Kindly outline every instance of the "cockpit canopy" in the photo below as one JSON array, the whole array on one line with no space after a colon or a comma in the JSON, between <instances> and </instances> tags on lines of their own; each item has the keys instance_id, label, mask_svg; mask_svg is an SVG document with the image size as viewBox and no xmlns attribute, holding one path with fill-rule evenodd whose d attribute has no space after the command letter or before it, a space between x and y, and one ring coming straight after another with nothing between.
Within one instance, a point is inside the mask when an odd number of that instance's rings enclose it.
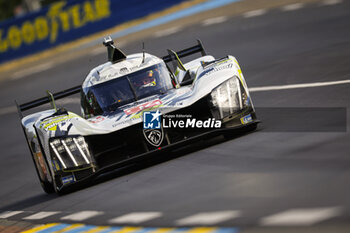
<instances>
[{"instance_id":1,"label":"cockpit canopy","mask_svg":"<svg viewBox=\"0 0 350 233\"><path fill-rule=\"evenodd\" d=\"M87 118L98 115L104 115L115 111L122 106L152 95L163 94L174 87L168 70L164 62L159 63L135 72L104 82L95 85L82 88L81 97L81 106L85 117Z\"/></svg>"}]
</instances>

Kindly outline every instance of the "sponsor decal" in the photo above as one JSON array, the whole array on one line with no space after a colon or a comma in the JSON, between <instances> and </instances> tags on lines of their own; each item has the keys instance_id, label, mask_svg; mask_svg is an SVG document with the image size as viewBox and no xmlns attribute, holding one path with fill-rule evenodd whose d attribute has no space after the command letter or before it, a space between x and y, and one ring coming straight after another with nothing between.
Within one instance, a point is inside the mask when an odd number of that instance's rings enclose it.
<instances>
[{"instance_id":1,"label":"sponsor decal","mask_svg":"<svg viewBox=\"0 0 350 233\"><path fill-rule=\"evenodd\" d=\"M250 97L248 95L247 99L246 99L244 104L247 106L252 104L250 102Z\"/></svg>"},{"instance_id":2,"label":"sponsor decal","mask_svg":"<svg viewBox=\"0 0 350 233\"><path fill-rule=\"evenodd\" d=\"M203 68L206 68L212 66L216 66L221 65L227 63L231 61L232 60L228 58L228 59L214 61L210 61L206 62L205 61L201 61L201 66L202 64Z\"/></svg>"},{"instance_id":3,"label":"sponsor decal","mask_svg":"<svg viewBox=\"0 0 350 233\"><path fill-rule=\"evenodd\" d=\"M246 124L252 122L253 120L251 114L245 116L241 118L240 119L240 120L242 124Z\"/></svg>"},{"instance_id":4,"label":"sponsor decal","mask_svg":"<svg viewBox=\"0 0 350 233\"><path fill-rule=\"evenodd\" d=\"M102 116L99 116L93 119L89 120L89 122L94 123L94 124L99 123L105 120L106 119Z\"/></svg>"},{"instance_id":5,"label":"sponsor decal","mask_svg":"<svg viewBox=\"0 0 350 233\"><path fill-rule=\"evenodd\" d=\"M52 166L55 172L56 172L62 169L59 162L58 162L55 160L50 161L52 162Z\"/></svg>"},{"instance_id":6,"label":"sponsor decal","mask_svg":"<svg viewBox=\"0 0 350 233\"><path fill-rule=\"evenodd\" d=\"M173 128L202 128L206 129L213 128L221 128L222 122L214 118L209 118L204 120L200 119L193 118L192 115L186 114L167 114L162 116L159 110L151 112L143 112L143 129L150 129Z\"/></svg>"},{"instance_id":7,"label":"sponsor decal","mask_svg":"<svg viewBox=\"0 0 350 233\"><path fill-rule=\"evenodd\" d=\"M215 72L220 71L225 69L229 69L233 67L233 64L231 63L227 64L223 63L226 65L221 64L218 66L210 68L199 75L198 78L199 79L204 76L207 76Z\"/></svg>"},{"instance_id":8,"label":"sponsor decal","mask_svg":"<svg viewBox=\"0 0 350 233\"><path fill-rule=\"evenodd\" d=\"M203 128L204 129L217 128L221 128L222 122L219 120L214 119L216 118L211 118L204 120L199 120L195 118L189 117L190 118L179 119L177 118L173 119L170 117L164 117L163 120L162 124L163 128L195 128L199 129Z\"/></svg>"},{"instance_id":9,"label":"sponsor decal","mask_svg":"<svg viewBox=\"0 0 350 233\"><path fill-rule=\"evenodd\" d=\"M162 105L162 101L159 99L158 99L142 104L138 105L134 107L129 108L124 110L124 113L128 115L134 114L151 108Z\"/></svg>"},{"instance_id":10,"label":"sponsor decal","mask_svg":"<svg viewBox=\"0 0 350 233\"><path fill-rule=\"evenodd\" d=\"M153 146L157 147L160 146L163 141L164 135L163 129L161 128L159 129L144 129L143 132L145 138L147 142Z\"/></svg>"},{"instance_id":11,"label":"sponsor decal","mask_svg":"<svg viewBox=\"0 0 350 233\"><path fill-rule=\"evenodd\" d=\"M161 126L161 114L158 109L157 111L149 112L144 112L143 115L143 132L144 136L148 143L155 147L160 146L163 140L164 136L163 130Z\"/></svg>"},{"instance_id":12,"label":"sponsor decal","mask_svg":"<svg viewBox=\"0 0 350 233\"><path fill-rule=\"evenodd\" d=\"M118 122L112 125L113 128L117 127L121 125L130 125L135 123L138 119L139 118L131 118L126 120L120 121L116 121Z\"/></svg>"},{"instance_id":13,"label":"sponsor decal","mask_svg":"<svg viewBox=\"0 0 350 233\"><path fill-rule=\"evenodd\" d=\"M94 0L78 1L78 3L73 5L68 4L68 0L63 1L59 1L50 5L45 15L41 14L34 18L29 20L25 20L22 24L13 24L4 30L0 30L0 54L12 50L17 50L26 45L38 44L44 40L48 40L50 44L54 44L60 38L61 34L72 31L74 33L75 29L78 29L84 26L110 17L111 13L110 4L110 0Z\"/></svg>"},{"instance_id":14,"label":"sponsor decal","mask_svg":"<svg viewBox=\"0 0 350 233\"><path fill-rule=\"evenodd\" d=\"M72 175L68 176L62 177L62 184L64 185L65 184L69 184L75 182L75 177Z\"/></svg>"},{"instance_id":15,"label":"sponsor decal","mask_svg":"<svg viewBox=\"0 0 350 233\"><path fill-rule=\"evenodd\" d=\"M68 122L73 118L77 117L77 115L73 114L69 114L71 115L67 115L55 117L48 120L46 120L40 123L40 128L42 128L46 131L56 131L57 129L57 125L63 124ZM68 126L70 124L67 124L67 128Z\"/></svg>"},{"instance_id":16,"label":"sponsor decal","mask_svg":"<svg viewBox=\"0 0 350 233\"><path fill-rule=\"evenodd\" d=\"M175 114L171 115L169 114L165 115L161 115L160 111L158 109L157 111L147 112L143 112L143 132L144 136L148 143L154 146L158 146L162 143L164 136L163 129L170 128L168 129L175 128L183 128L204 129L214 129L221 128L222 122L214 118L202 119L197 119L188 114Z\"/></svg>"},{"instance_id":17,"label":"sponsor decal","mask_svg":"<svg viewBox=\"0 0 350 233\"><path fill-rule=\"evenodd\" d=\"M160 129L161 127L161 114L158 109L158 111L154 112L144 112L143 115L143 128L146 129Z\"/></svg>"}]
</instances>

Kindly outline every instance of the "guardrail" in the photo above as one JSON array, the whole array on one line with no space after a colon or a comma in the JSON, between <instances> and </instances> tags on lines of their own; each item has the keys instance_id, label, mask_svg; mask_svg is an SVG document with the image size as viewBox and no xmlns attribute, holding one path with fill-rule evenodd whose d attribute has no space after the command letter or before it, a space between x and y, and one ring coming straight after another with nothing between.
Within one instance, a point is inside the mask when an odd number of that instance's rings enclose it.
<instances>
[{"instance_id":1,"label":"guardrail","mask_svg":"<svg viewBox=\"0 0 350 233\"><path fill-rule=\"evenodd\" d=\"M0 22L0 63L1 63L39 52L70 41L107 29L128 21L146 16L152 13L165 9L186 0L84 0L63 0L55 3L46 8L44 8L37 12L28 14L24 16Z\"/></svg>"}]
</instances>

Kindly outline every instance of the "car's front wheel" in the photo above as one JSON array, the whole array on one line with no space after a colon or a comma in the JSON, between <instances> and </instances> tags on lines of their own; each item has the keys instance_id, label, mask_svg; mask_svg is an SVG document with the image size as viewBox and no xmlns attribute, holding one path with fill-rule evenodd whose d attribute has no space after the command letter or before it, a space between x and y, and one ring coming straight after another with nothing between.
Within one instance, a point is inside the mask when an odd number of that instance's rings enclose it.
<instances>
[{"instance_id":1,"label":"car's front wheel","mask_svg":"<svg viewBox=\"0 0 350 233\"><path fill-rule=\"evenodd\" d=\"M47 168L46 162L44 158L42 156L41 158L37 156L36 160L33 155L32 153L32 158L35 166L40 183L44 191L49 194L55 192L54 189L54 188L51 182L44 178L46 176L50 176L50 172ZM44 171L43 166L45 167L46 171Z\"/></svg>"}]
</instances>

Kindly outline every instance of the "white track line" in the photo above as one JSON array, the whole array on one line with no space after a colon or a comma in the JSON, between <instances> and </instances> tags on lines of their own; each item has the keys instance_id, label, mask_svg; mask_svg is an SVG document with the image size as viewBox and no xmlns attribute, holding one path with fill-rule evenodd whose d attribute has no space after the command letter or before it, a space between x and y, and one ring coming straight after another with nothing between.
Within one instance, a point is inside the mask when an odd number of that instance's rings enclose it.
<instances>
[{"instance_id":1,"label":"white track line","mask_svg":"<svg viewBox=\"0 0 350 233\"><path fill-rule=\"evenodd\" d=\"M260 224L264 226L308 226L331 218L337 216L341 213L341 209L338 207L332 207L330 208L322 208L300 209L293 209L276 214L267 217L261 218Z\"/></svg>"},{"instance_id":2,"label":"white track line","mask_svg":"<svg viewBox=\"0 0 350 233\"><path fill-rule=\"evenodd\" d=\"M249 91L252 92L267 91L276 90L293 89L300 88L317 87L334 85L345 84L349 84L350 82L350 80L343 80L339 81L323 82L309 83L301 84L283 85L271 86L255 87L249 88Z\"/></svg>"},{"instance_id":3,"label":"white track line","mask_svg":"<svg viewBox=\"0 0 350 233\"><path fill-rule=\"evenodd\" d=\"M24 212L25 211L6 211L0 214L0 219L5 219L13 216Z\"/></svg>"},{"instance_id":4,"label":"white track line","mask_svg":"<svg viewBox=\"0 0 350 233\"><path fill-rule=\"evenodd\" d=\"M176 221L176 225L211 225L226 221L230 219L236 218L240 216L242 216L241 215L240 211L217 211L219 212L214 212L200 213L180 219Z\"/></svg>"},{"instance_id":5,"label":"white track line","mask_svg":"<svg viewBox=\"0 0 350 233\"><path fill-rule=\"evenodd\" d=\"M263 15L264 14L268 11L264 9L257 9L259 10L255 10L243 13L243 17L245 18L249 18Z\"/></svg>"},{"instance_id":6,"label":"white track line","mask_svg":"<svg viewBox=\"0 0 350 233\"><path fill-rule=\"evenodd\" d=\"M22 218L25 220L37 220L49 217L50 216L60 213L61 212L55 211L41 211L43 212L39 212L29 216Z\"/></svg>"},{"instance_id":7,"label":"white track line","mask_svg":"<svg viewBox=\"0 0 350 233\"><path fill-rule=\"evenodd\" d=\"M133 212L135 213L131 213L112 219L107 222L114 224L131 223L136 224L151 220L157 218L161 217L163 214L160 212Z\"/></svg>"},{"instance_id":8,"label":"white track line","mask_svg":"<svg viewBox=\"0 0 350 233\"><path fill-rule=\"evenodd\" d=\"M304 7L304 4L302 3L296 3L294 4L290 4L282 7L282 11L292 11L300 9Z\"/></svg>"},{"instance_id":9,"label":"white track line","mask_svg":"<svg viewBox=\"0 0 350 233\"><path fill-rule=\"evenodd\" d=\"M174 27L160 31L156 32L154 36L154 37L158 38L159 37L167 36L175 33L181 30L183 28L179 27Z\"/></svg>"},{"instance_id":10,"label":"white track line","mask_svg":"<svg viewBox=\"0 0 350 233\"><path fill-rule=\"evenodd\" d=\"M24 77L27 76L44 71L49 69L53 67L54 66L52 62L48 62L50 63L46 63L42 64L32 67L22 70L15 72L11 78L12 79L19 79Z\"/></svg>"},{"instance_id":11,"label":"white track line","mask_svg":"<svg viewBox=\"0 0 350 233\"><path fill-rule=\"evenodd\" d=\"M203 26L207 26L217 24L222 23L226 21L227 21L228 17L226 16L219 16L221 17L210 18L203 21L202 24Z\"/></svg>"},{"instance_id":12,"label":"white track line","mask_svg":"<svg viewBox=\"0 0 350 233\"><path fill-rule=\"evenodd\" d=\"M325 0L320 4L323 5L327 5L325 6L329 5L332 5L339 4L343 2L342 0Z\"/></svg>"},{"instance_id":13,"label":"white track line","mask_svg":"<svg viewBox=\"0 0 350 233\"><path fill-rule=\"evenodd\" d=\"M66 216L62 217L61 220L81 221L94 217L100 215L104 214L104 212L98 211L82 211Z\"/></svg>"}]
</instances>

